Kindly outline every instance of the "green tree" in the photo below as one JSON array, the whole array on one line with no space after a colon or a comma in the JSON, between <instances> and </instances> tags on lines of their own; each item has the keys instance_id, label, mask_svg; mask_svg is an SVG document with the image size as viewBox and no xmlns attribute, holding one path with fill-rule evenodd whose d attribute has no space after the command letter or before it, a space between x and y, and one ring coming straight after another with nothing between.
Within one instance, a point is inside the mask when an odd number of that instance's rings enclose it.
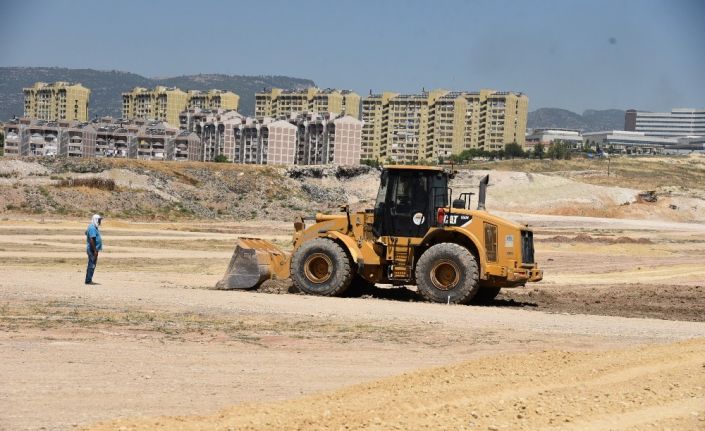
<instances>
[{"instance_id":1,"label":"green tree","mask_svg":"<svg viewBox=\"0 0 705 431\"><path fill-rule=\"evenodd\" d=\"M227 157L221 153L214 158L214 162L221 163L227 163L228 161Z\"/></svg>"},{"instance_id":2,"label":"green tree","mask_svg":"<svg viewBox=\"0 0 705 431\"><path fill-rule=\"evenodd\" d=\"M533 153L534 158L543 159L545 155L545 146L541 143L539 142L534 146Z\"/></svg>"},{"instance_id":3,"label":"green tree","mask_svg":"<svg viewBox=\"0 0 705 431\"><path fill-rule=\"evenodd\" d=\"M549 147L546 153L546 157L550 158L554 160L557 159L559 160L563 159L568 161L571 157L570 145L560 140L554 140Z\"/></svg>"},{"instance_id":4,"label":"green tree","mask_svg":"<svg viewBox=\"0 0 705 431\"><path fill-rule=\"evenodd\" d=\"M505 145L504 149L504 153L506 157L511 158L526 157L522 147L518 143L514 142Z\"/></svg>"},{"instance_id":5,"label":"green tree","mask_svg":"<svg viewBox=\"0 0 705 431\"><path fill-rule=\"evenodd\" d=\"M380 162L378 160L372 159L362 159L360 162L360 164L370 166L374 168L378 168L380 166Z\"/></svg>"},{"instance_id":6,"label":"green tree","mask_svg":"<svg viewBox=\"0 0 705 431\"><path fill-rule=\"evenodd\" d=\"M4 154L4 135L1 130L0 133L0 156L3 156Z\"/></svg>"}]
</instances>

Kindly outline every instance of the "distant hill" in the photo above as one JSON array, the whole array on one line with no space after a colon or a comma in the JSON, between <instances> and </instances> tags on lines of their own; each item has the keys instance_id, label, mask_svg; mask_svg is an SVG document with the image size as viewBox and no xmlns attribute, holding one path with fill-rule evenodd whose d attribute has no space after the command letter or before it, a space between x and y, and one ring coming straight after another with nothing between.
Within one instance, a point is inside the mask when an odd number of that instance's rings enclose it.
<instances>
[{"instance_id":1,"label":"distant hill","mask_svg":"<svg viewBox=\"0 0 705 431\"><path fill-rule=\"evenodd\" d=\"M587 132L609 130L623 130L624 126L624 119L625 111L616 109L600 110L587 110L581 115L564 109L556 108L542 108L529 112L527 128L560 128L577 129Z\"/></svg>"},{"instance_id":2,"label":"distant hill","mask_svg":"<svg viewBox=\"0 0 705 431\"><path fill-rule=\"evenodd\" d=\"M279 76L248 76L213 74L204 74L166 78L147 78L133 73L118 71L101 71L90 69L74 69L50 67L0 67L0 121L6 120L15 115L22 116L24 102L22 88L27 87L38 81L48 82L61 81L78 82L91 89L90 112L91 117L110 115L116 117L121 115L122 102L121 93L138 86L150 88L157 85L176 86L183 90L207 90L213 88L232 91L240 96L240 112L247 115L254 115L254 97L256 91L261 91L263 87L275 87L287 89L307 88L316 85L312 80Z\"/></svg>"}]
</instances>

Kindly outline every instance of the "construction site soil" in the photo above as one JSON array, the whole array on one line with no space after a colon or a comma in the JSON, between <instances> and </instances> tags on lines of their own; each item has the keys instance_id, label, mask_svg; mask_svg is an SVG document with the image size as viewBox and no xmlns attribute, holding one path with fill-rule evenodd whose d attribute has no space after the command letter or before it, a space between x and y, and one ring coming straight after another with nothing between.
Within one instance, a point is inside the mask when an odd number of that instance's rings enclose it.
<instances>
[{"instance_id":1,"label":"construction site soil","mask_svg":"<svg viewBox=\"0 0 705 431\"><path fill-rule=\"evenodd\" d=\"M218 215L159 211L166 199L188 208L181 195L153 180L163 174L169 183L190 168L217 177L218 172L254 172L252 182L224 197L240 195L253 206L270 181L287 183L292 196L313 212L318 202L306 200L306 188L329 198L340 192L348 205L369 206L377 186L376 173L363 170L350 176L306 170L298 173L247 167L116 162L97 162L100 168L59 168L61 161L0 160L0 430L128 429L460 429L464 430L607 429L705 430L705 237L703 158L613 160L610 181L579 161L547 163L509 162L492 166L488 205L492 212L535 228L536 260L545 271L545 280L524 288L506 289L491 303L462 306L422 303L413 288L354 287L344 299L302 296L286 282L270 282L254 293L211 290L226 268L236 238L243 236L263 237L285 248L291 247L291 223L260 215L251 220L223 210ZM118 178L116 191L54 186L52 177L98 175L129 175L133 186L155 197L154 212L137 196L133 199L140 212L129 217L120 206L110 207L101 197L128 192ZM84 232L91 210L110 210L102 229L105 245L95 277L100 284L88 287L82 283L85 269ZM475 183L482 170L460 171L453 191ZM76 194L70 208L60 212L52 203L64 189ZM638 193L656 189L657 202L639 202ZM638 177L635 162L659 174ZM46 199L35 205L27 189ZM281 200L275 208L289 208L291 200ZM694 170L689 183L684 169ZM203 194L198 205L210 205Z\"/></svg>"}]
</instances>

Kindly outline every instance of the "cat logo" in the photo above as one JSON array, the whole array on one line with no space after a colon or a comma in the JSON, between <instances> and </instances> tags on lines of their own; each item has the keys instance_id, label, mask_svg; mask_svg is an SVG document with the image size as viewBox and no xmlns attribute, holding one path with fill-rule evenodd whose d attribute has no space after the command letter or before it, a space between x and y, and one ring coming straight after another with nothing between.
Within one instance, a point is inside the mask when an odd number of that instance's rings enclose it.
<instances>
[{"instance_id":1,"label":"cat logo","mask_svg":"<svg viewBox=\"0 0 705 431\"><path fill-rule=\"evenodd\" d=\"M471 216L466 214L446 214L444 218L444 224L452 226L462 226L471 221Z\"/></svg>"}]
</instances>

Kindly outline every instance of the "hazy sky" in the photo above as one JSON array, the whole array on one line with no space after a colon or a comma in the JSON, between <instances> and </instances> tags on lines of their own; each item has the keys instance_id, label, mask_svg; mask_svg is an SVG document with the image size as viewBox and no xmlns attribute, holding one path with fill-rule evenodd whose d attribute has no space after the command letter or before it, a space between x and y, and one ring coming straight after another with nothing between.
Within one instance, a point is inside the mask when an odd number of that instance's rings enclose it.
<instances>
[{"instance_id":1,"label":"hazy sky","mask_svg":"<svg viewBox=\"0 0 705 431\"><path fill-rule=\"evenodd\" d=\"M383 1L350 0L346 1L214 1L204 0L136 1L58 0L52 1L0 0L0 66L54 66L128 71L151 77L203 73L259 75L284 75L313 79L319 87L350 88L364 95L372 91L419 92L423 87L457 90L499 89L527 92L531 108L560 107L580 112L585 109L626 108L669 110L673 107L705 107L705 0L559 1Z\"/></svg>"}]
</instances>

